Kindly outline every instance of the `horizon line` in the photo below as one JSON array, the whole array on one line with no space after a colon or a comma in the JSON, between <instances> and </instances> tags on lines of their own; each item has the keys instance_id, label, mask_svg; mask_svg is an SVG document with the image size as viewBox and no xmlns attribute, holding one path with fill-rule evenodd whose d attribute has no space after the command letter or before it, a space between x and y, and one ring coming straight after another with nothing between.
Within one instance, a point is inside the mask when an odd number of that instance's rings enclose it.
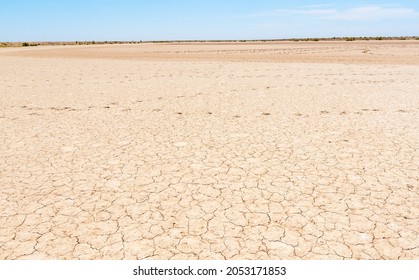
<instances>
[{"instance_id":1,"label":"horizon line","mask_svg":"<svg viewBox=\"0 0 419 280\"><path fill-rule=\"evenodd\" d=\"M163 42L167 43L172 42L247 42L270 41L307 41L320 40L324 41L329 40L340 40L355 39L364 40L368 39L389 40L400 40L415 39L419 39L419 35L411 35L407 36L348 36L320 37L298 37L282 38L268 39L264 38L256 39L185 39L163 40L62 40L52 41L47 40L31 41L0 41L0 43L4 44L27 43L88 43L92 44L111 43L159 43Z\"/></svg>"}]
</instances>

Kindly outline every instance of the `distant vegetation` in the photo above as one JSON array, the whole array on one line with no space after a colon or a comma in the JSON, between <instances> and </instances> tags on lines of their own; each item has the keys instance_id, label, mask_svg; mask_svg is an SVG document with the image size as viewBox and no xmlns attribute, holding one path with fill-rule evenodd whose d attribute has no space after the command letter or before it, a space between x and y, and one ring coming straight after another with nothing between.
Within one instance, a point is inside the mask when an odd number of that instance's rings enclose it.
<instances>
[{"instance_id":1,"label":"distant vegetation","mask_svg":"<svg viewBox=\"0 0 419 280\"><path fill-rule=\"evenodd\" d=\"M37 43L32 43L24 42L22 44L23 47L36 46L40 45Z\"/></svg>"},{"instance_id":2,"label":"distant vegetation","mask_svg":"<svg viewBox=\"0 0 419 280\"><path fill-rule=\"evenodd\" d=\"M414 36L384 37L380 36L378 37L343 37L321 38L301 38L279 39L268 39L246 40L178 40L168 41L166 40L154 41L89 41L58 42L0 42L0 47L27 47L32 46L55 45L84 45L107 44L130 44L153 43L224 43L230 43L239 42L243 43L250 42L279 42L283 41L304 42L313 41L311 42L328 41L355 41L362 40L366 41L371 40L419 40L419 36Z\"/></svg>"}]
</instances>

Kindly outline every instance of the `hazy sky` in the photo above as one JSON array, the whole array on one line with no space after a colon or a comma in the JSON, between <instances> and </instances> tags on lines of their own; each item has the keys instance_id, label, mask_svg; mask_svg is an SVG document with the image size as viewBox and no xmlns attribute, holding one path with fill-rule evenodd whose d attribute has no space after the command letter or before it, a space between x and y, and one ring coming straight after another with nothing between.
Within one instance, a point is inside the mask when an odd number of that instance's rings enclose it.
<instances>
[{"instance_id":1,"label":"hazy sky","mask_svg":"<svg viewBox=\"0 0 419 280\"><path fill-rule=\"evenodd\" d=\"M88 40L176 40L199 39L262 39L308 37L361 36L419 36L419 0L403 1L382 0L322 1L299 0L295 1L253 0L120 0L0 0L0 41L65 41Z\"/></svg>"}]
</instances>

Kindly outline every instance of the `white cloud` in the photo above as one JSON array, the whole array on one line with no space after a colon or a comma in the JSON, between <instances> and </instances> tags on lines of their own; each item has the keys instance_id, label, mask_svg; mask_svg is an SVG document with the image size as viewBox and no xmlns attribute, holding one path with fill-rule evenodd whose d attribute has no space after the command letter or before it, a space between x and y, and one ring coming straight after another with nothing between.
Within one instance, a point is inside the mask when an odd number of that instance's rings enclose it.
<instances>
[{"instance_id":1,"label":"white cloud","mask_svg":"<svg viewBox=\"0 0 419 280\"><path fill-rule=\"evenodd\" d=\"M315 7L308 7L293 9L280 9L264 13L249 15L246 17L256 17L279 16L293 16L304 15L326 20L362 20L366 21L373 20L396 19L419 17L419 12L411 8L384 6L362 6L348 9L338 9Z\"/></svg>"},{"instance_id":2,"label":"white cloud","mask_svg":"<svg viewBox=\"0 0 419 280\"><path fill-rule=\"evenodd\" d=\"M414 17L419 15L414 9L406 8L389 7L371 6L365 6L344 10L334 10L333 14L329 9L326 14L322 17L325 19L340 20L375 20L390 19L407 18Z\"/></svg>"},{"instance_id":3,"label":"white cloud","mask_svg":"<svg viewBox=\"0 0 419 280\"><path fill-rule=\"evenodd\" d=\"M304 10L296 11L296 13L311 15L320 16L329 16L333 15L337 13L337 10L333 9L310 9L308 10Z\"/></svg>"}]
</instances>

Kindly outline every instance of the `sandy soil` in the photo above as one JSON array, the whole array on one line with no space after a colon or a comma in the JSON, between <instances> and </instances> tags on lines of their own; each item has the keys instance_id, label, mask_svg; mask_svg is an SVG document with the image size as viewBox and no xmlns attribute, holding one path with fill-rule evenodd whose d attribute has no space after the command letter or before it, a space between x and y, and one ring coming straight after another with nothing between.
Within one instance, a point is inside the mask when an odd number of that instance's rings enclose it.
<instances>
[{"instance_id":1,"label":"sandy soil","mask_svg":"<svg viewBox=\"0 0 419 280\"><path fill-rule=\"evenodd\" d=\"M15 55L31 57L46 58L57 57L55 58L129 59L159 61L200 61L205 62L209 61L226 62L285 62L294 63L298 62L309 63L319 63L386 64L402 64L419 65L419 41L408 40L410 41L366 41L344 42L323 41L317 42L292 42L242 43L168 43L156 44L146 43L138 45L63 46L59 47L53 46L38 47L21 49L17 47Z\"/></svg>"},{"instance_id":2,"label":"sandy soil","mask_svg":"<svg viewBox=\"0 0 419 280\"><path fill-rule=\"evenodd\" d=\"M47 47L0 49L0 259L419 259L419 42L333 42L262 44L190 44Z\"/></svg>"}]
</instances>

